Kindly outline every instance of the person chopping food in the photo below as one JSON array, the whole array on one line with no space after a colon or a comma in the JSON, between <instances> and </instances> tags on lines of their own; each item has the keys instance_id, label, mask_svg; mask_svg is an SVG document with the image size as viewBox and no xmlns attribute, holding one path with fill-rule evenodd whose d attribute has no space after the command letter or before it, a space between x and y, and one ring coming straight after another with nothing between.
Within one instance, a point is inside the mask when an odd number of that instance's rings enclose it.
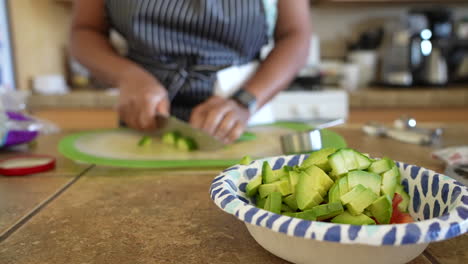
<instances>
[{"instance_id":1,"label":"person chopping food","mask_svg":"<svg viewBox=\"0 0 468 264\"><path fill-rule=\"evenodd\" d=\"M309 0L297 0L293 2L286 0L75 0L72 28L72 54L98 78L119 88L120 94L118 109L121 120L129 127L140 130L150 130L156 127L155 118L157 114L172 115L189 122L193 127L201 129L227 143L233 142L242 134L251 118L279 92L286 87L306 61L311 31L309 17ZM112 28L118 31L128 43L128 56L122 57L114 50L109 39L109 32ZM274 47L265 59L260 62L260 52L270 39L274 39Z\"/></svg>"}]
</instances>

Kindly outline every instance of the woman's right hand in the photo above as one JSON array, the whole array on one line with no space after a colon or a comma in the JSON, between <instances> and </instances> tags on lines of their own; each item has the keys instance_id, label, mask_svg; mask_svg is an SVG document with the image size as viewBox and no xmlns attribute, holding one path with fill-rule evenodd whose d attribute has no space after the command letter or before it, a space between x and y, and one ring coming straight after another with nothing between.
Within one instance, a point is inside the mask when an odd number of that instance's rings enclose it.
<instances>
[{"instance_id":1,"label":"woman's right hand","mask_svg":"<svg viewBox=\"0 0 468 264\"><path fill-rule=\"evenodd\" d=\"M120 119L126 123L131 128L144 131L147 130L151 130L156 128L155 117L157 113L164 115L169 115L170 101L169 103L167 92L160 82L150 74L139 69L138 71L128 72L122 76L118 84L120 91L120 95L118 109Z\"/></svg>"}]
</instances>

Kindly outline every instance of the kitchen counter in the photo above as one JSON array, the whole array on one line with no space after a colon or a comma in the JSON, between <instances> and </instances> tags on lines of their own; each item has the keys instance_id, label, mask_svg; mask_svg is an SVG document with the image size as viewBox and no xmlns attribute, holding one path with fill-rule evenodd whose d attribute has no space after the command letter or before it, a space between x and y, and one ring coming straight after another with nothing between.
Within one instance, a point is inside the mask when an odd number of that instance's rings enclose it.
<instances>
[{"instance_id":1,"label":"kitchen counter","mask_svg":"<svg viewBox=\"0 0 468 264\"><path fill-rule=\"evenodd\" d=\"M0 263L123 263L286 263L259 246L248 233L243 223L218 209L210 199L208 192L211 181L221 169L201 170L140 170L107 168L76 164L61 157L56 152L56 143L64 134L40 137L38 146L32 152L49 154L58 156L57 168L54 172L25 177L13 178L0 177L0 234ZM402 144L392 140L365 136L356 125L332 129L345 137L350 146L375 156L385 155L441 172L444 166L430 157L431 147ZM468 234L451 240L431 244L425 252L410 263L414 264L447 263L468 263ZM446 139L442 145L468 144L468 124L451 124L445 126ZM0 159L13 154L9 152L0 152ZM38 191L32 195L30 189L33 184Z\"/></svg>"},{"instance_id":2,"label":"kitchen counter","mask_svg":"<svg viewBox=\"0 0 468 264\"><path fill-rule=\"evenodd\" d=\"M468 86L464 87L460 87L444 89L439 88L403 89L390 88L386 89L380 88L367 88L358 90L349 94L349 103L351 108L399 108L403 107L420 108L439 108L468 107ZM57 108L74 109L79 108L110 109L114 107L117 100L117 96L115 92L98 91L76 91L71 93L63 95L54 95L50 96L44 95L33 95L29 98L28 105L32 110L43 109Z\"/></svg>"}]
</instances>

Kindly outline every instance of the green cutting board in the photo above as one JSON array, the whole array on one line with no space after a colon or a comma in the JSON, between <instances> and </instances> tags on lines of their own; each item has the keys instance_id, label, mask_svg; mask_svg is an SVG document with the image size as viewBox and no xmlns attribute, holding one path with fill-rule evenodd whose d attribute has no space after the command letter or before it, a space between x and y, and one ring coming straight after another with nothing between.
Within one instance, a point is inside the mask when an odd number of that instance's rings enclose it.
<instances>
[{"instance_id":1,"label":"green cutting board","mask_svg":"<svg viewBox=\"0 0 468 264\"><path fill-rule=\"evenodd\" d=\"M183 152L172 147L164 144L158 139L153 140L150 145L138 146L138 142L142 136L141 133L127 129L112 129L83 132L70 135L62 139L58 146L59 150L65 157L79 162L106 166L136 168L187 168L226 167L236 164L243 156L248 155L257 158L282 155L280 140L281 135L292 132L309 130L313 128L303 123L287 123L283 122L265 126L252 127L248 130L256 135L246 140L237 142L218 151L206 152L201 151ZM322 139L324 147L330 147L341 148L346 146L345 140L339 135L329 130L322 130Z\"/></svg>"}]
</instances>

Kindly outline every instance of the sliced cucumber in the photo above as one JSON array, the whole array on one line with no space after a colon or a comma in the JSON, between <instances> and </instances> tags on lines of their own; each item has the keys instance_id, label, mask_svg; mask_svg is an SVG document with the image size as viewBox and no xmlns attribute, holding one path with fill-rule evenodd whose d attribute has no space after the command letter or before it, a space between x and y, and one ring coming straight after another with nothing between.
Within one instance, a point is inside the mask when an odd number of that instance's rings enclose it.
<instances>
[{"instance_id":1,"label":"sliced cucumber","mask_svg":"<svg viewBox=\"0 0 468 264\"><path fill-rule=\"evenodd\" d=\"M139 146L141 147L150 145L152 142L152 138L148 136L144 136L139 140L138 145Z\"/></svg>"},{"instance_id":2,"label":"sliced cucumber","mask_svg":"<svg viewBox=\"0 0 468 264\"><path fill-rule=\"evenodd\" d=\"M168 145L175 146L176 146L178 139L182 137L180 133L176 131L172 132L168 132L164 134L163 134L162 138L162 142Z\"/></svg>"},{"instance_id":3,"label":"sliced cucumber","mask_svg":"<svg viewBox=\"0 0 468 264\"><path fill-rule=\"evenodd\" d=\"M192 151L197 149L197 145L195 141L193 139L184 137L179 137L177 140L176 145L177 149L184 151Z\"/></svg>"},{"instance_id":4,"label":"sliced cucumber","mask_svg":"<svg viewBox=\"0 0 468 264\"><path fill-rule=\"evenodd\" d=\"M259 176L257 176L257 177L253 179L247 184L246 189L246 194L251 197L255 196L257 193L260 186L262 182L262 178Z\"/></svg>"}]
</instances>

